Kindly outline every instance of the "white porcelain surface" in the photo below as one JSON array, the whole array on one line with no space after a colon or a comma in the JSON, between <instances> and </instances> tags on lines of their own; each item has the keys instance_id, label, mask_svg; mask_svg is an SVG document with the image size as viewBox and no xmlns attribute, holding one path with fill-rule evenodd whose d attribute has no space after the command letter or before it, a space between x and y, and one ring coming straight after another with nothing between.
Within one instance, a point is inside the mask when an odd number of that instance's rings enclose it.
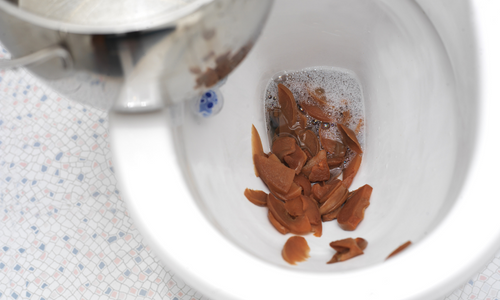
<instances>
[{"instance_id":1,"label":"white porcelain surface","mask_svg":"<svg viewBox=\"0 0 500 300\"><path fill-rule=\"evenodd\" d=\"M214 299L311 299L330 295L334 284L336 296L346 299L429 299L429 295L443 295L485 263L497 249L500 233L496 218L500 204L495 193L495 171L500 165L494 153L499 143L490 137L497 135L498 92L493 81L498 73L498 44L490 44L496 22L491 2L472 1L474 11L454 1L419 1L421 7L411 1L314 1L315 5L298 2L277 2L262 36L249 56L221 89L225 98L225 106L218 116L206 120L197 118L182 108L142 115L110 115L110 134L119 181L133 218L162 259L196 288ZM353 187L368 183L374 187L372 202L360 227L353 234L339 230L334 222L326 223L323 238L307 237L312 249L312 259L292 269L282 262L279 253L286 238L273 231L265 216L266 210L250 205L241 194L245 187L264 188L253 174L250 151L250 125L255 124L260 133L264 133L262 93L269 76L283 69L296 69L315 65L330 65L350 69L358 75L364 90L367 128L364 161ZM366 238L369 242L365 255L345 263L328 266L323 263L334 253L328 249L329 241L349 236ZM388 253L409 238L416 244L394 259L382 262ZM474 29L468 25L469 16L474 20L477 43L472 40ZM165 228L180 228L166 234Z\"/></svg>"}]
</instances>

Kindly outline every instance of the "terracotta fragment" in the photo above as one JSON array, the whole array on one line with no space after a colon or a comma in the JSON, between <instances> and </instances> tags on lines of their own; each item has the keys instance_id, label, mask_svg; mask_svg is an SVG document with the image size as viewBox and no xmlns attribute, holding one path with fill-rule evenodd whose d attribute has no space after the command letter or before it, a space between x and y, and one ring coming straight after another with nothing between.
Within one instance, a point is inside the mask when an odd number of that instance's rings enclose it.
<instances>
[{"instance_id":1,"label":"terracotta fragment","mask_svg":"<svg viewBox=\"0 0 500 300\"><path fill-rule=\"evenodd\" d=\"M326 150L320 150L317 155L310 159L302 169L302 173L312 182L325 181L330 178L330 174L327 162L326 155Z\"/></svg>"},{"instance_id":2,"label":"terracotta fragment","mask_svg":"<svg viewBox=\"0 0 500 300\"><path fill-rule=\"evenodd\" d=\"M350 129L346 126L340 123L337 123L337 126L342 136L343 143L349 147L350 149L359 154L362 154L363 152L360 145L358 140L357 139L356 135L353 130Z\"/></svg>"},{"instance_id":3,"label":"terracotta fragment","mask_svg":"<svg viewBox=\"0 0 500 300\"><path fill-rule=\"evenodd\" d=\"M268 218L270 222L276 230L282 234L286 234L289 233L289 230L284 226L276 220L276 219L273 215L269 209L268 212Z\"/></svg>"},{"instance_id":4,"label":"terracotta fragment","mask_svg":"<svg viewBox=\"0 0 500 300\"><path fill-rule=\"evenodd\" d=\"M293 199L300 196L302 192L302 188L300 186L293 182L288 193L284 194L280 193L275 190L271 188L270 189L270 190L278 199L286 201L289 200Z\"/></svg>"},{"instance_id":5,"label":"terracotta fragment","mask_svg":"<svg viewBox=\"0 0 500 300\"><path fill-rule=\"evenodd\" d=\"M296 151L296 141L294 138L286 136L281 136L279 137L273 141L272 148L272 153L274 154L282 161L285 156L292 154Z\"/></svg>"},{"instance_id":6,"label":"terracotta fragment","mask_svg":"<svg viewBox=\"0 0 500 300\"><path fill-rule=\"evenodd\" d=\"M273 153L269 153L267 157L272 160L276 162L281 164L282 163L280 159Z\"/></svg>"},{"instance_id":7,"label":"terracotta fragment","mask_svg":"<svg viewBox=\"0 0 500 300\"><path fill-rule=\"evenodd\" d=\"M316 156L320 149L319 141L315 133L313 131L309 130L304 130L298 137L302 146L310 152L311 156Z\"/></svg>"},{"instance_id":8,"label":"terracotta fragment","mask_svg":"<svg viewBox=\"0 0 500 300\"><path fill-rule=\"evenodd\" d=\"M342 112L342 118L340 123L345 125L349 123L352 117L351 114L350 110L347 110Z\"/></svg>"},{"instance_id":9,"label":"terracotta fragment","mask_svg":"<svg viewBox=\"0 0 500 300\"><path fill-rule=\"evenodd\" d=\"M323 149L324 149L333 157L344 157L346 153L346 148L344 144L340 141L336 140L334 140L324 137L324 133L322 136L321 133L325 130L320 130L320 139Z\"/></svg>"},{"instance_id":10,"label":"terracotta fragment","mask_svg":"<svg viewBox=\"0 0 500 300\"><path fill-rule=\"evenodd\" d=\"M370 202L369 202L371 195L372 191L372 187L368 185L364 185L355 191L349 199L345 203L338 215L337 220L338 223L341 228L347 231L355 230L364 217L365 209L369 206Z\"/></svg>"},{"instance_id":11,"label":"terracotta fragment","mask_svg":"<svg viewBox=\"0 0 500 300\"><path fill-rule=\"evenodd\" d=\"M365 250L367 247L368 243L365 239L361 238L360 239L359 237L355 239L356 243L361 250Z\"/></svg>"},{"instance_id":12,"label":"terracotta fragment","mask_svg":"<svg viewBox=\"0 0 500 300\"><path fill-rule=\"evenodd\" d=\"M359 169L362 160L360 155L356 154L347 167L344 169L343 174L343 184L348 188L350 187Z\"/></svg>"},{"instance_id":13,"label":"terracotta fragment","mask_svg":"<svg viewBox=\"0 0 500 300\"><path fill-rule=\"evenodd\" d=\"M314 90L307 88L308 93L311 98L315 101L317 105L328 105L327 99L326 98L324 89L320 88L318 88Z\"/></svg>"},{"instance_id":14,"label":"terracotta fragment","mask_svg":"<svg viewBox=\"0 0 500 300\"><path fill-rule=\"evenodd\" d=\"M389 255L386 259L388 259L399 253L405 249L413 243L411 241L407 241L392 252Z\"/></svg>"},{"instance_id":15,"label":"terracotta fragment","mask_svg":"<svg viewBox=\"0 0 500 300\"><path fill-rule=\"evenodd\" d=\"M311 192L311 184L307 178L302 174L298 174L300 175L296 175L293 182L302 188L302 194L308 196L310 196Z\"/></svg>"},{"instance_id":16,"label":"terracotta fragment","mask_svg":"<svg viewBox=\"0 0 500 300\"><path fill-rule=\"evenodd\" d=\"M269 193L267 203L269 208L271 212L277 221L291 232L291 233L301 235L309 233L311 231L311 227L310 223L308 219L305 215L298 216L294 218L288 214L286 210L283 202L277 199L271 194Z\"/></svg>"},{"instance_id":17,"label":"terracotta fragment","mask_svg":"<svg viewBox=\"0 0 500 300\"><path fill-rule=\"evenodd\" d=\"M293 217L304 215L304 211L302 199L300 196L293 199L286 201L285 200L284 206L287 213Z\"/></svg>"},{"instance_id":18,"label":"terracotta fragment","mask_svg":"<svg viewBox=\"0 0 500 300\"><path fill-rule=\"evenodd\" d=\"M346 200L348 196L349 191L347 189L343 184L337 184L337 185L332 191L329 195L327 195L325 200L321 200L323 204L320 206L319 210L321 215L327 214L337 209L343 205Z\"/></svg>"},{"instance_id":19,"label":"terracotta fragment","mask_svg":"<svg viewBox=\"0 0 500 300\"><path fill-rule=\"evenodd\" d=\"M254 160L258 173L260 177L266 184L269 188L278 192L284 194L288 193L293 182L293 178L295 177L295 171L289 168L282 164L272 160L263 156L255 155Z\"/></svg>"},{"instance_id":20,"label":"terracotta fragment","mask_svg":"<svg viewBox=\"0 0 500 300\"><path fill-rule=\"evenodd\" d=\"M317 205L316 202L309 197L302 195L301 198L303 205L303 209L304 213L307 217L308 218L311 225L311 229L314 234L314 236L319 237L321 237L322 233L322 222L320 213Z\"/></svg>"},{"instance_id":21,"label":"terracotta fragment","mask_svg":"<svg viewBox=\"0 0 500 300\"><path fill-rule=\"evenodd\" d=\"M342 181L338 179L328 181L322 185L320 184L315 184L312 188L312 193L314 198L320 203L321 203L325 202L327 198L333 191L336 188L341 184L342 184Z\"/></svg>"},{"instance_id":22,"label":"terracotta fragment","mask_svg":"<svg viewBox=\"0 0 500 300\"><path fill-rule=\"evenodd\" d=\"M298 262L302 262L306 260L310 257L309 255L310 249L305 238L298 236L293 236L288 239L283 248L282 252L282 256L284 260L290 264L294 265Z\"/></svg>"},{"instance_id":23,"label":"terracotta fragment","mask_svg":"<svg viewBox=\"0 0 500 300\"><path fill-rule=\"evenodd\" d=\"M312 182L316 182L328 180L330 177L330 173L327 161L325 160L326 161L322 161L317 165L313 166L312 170L308 178Z\"/></svg>"},{"instance_id":24,"label":"terracotta fragment","mask_svg":"<svg viewBox=\"0 0 500 300\"><path fill-rule=\"evenodd\" d=\"M323 222L331 221L337 218L338 214L342 207L338 207L338 208L334 210L329 213L322 215L321 218Z\"/></svg>"},{"instance_id":25,"label":"terracotta fragment","mask_svg":"<svg viewBox=\"0 0 500 300\"><path fill-rule=\"evenodd\" d=\"M313 157L308 149L304 148L301 148L306 155L307 157L306 163Z\"/></svg>"},{"instance_id":26,"label":"terracotta fragment","mask_svg":"<svg viewBox=\"0 0 500 300\"><path fill-rule=\"evenodd\" d=\"M244 192L245 197L252 203L258 206L264 207L267 206L267 196L268 194L263 191L250 189L246 188Z\"/></svg>"},{"instance_id":27,"label":"terracotta fragment","mask_svg":"<svg viewBox=\"0 0 500 300\"><path fill-rule=\"evenodd\" d=\"M321 106L303 101L300 104L306 113L313 118L320 121L330 123L334 122L333 114L326 112L324 106Z\"/></svg>"},{"instance_id":28,"label":"terracotta fragment","mask_svg":"<svg viewBox=\"0 0 500 300\"><path fill-rule=\"evenodd\" d=\"M290 127L296 122L297 118L297 105L294 97L291 91L287 87L282 84L278 84L278 100L281 107L282 113Z\"/></svg>"},{"instance_id":29,"label":"terracotta fragment","mask_svg":"<svg viewBox=\"0 0 500 300\"><path fill-rule=\"evenodd\" d=\"M260 136L254 125L252 125L251 136L252 151L252 155L253 159L256 155L259 156L265 156ZM259 176L257 169L255 165L255 158L254 161L254 168L255 174L258 178Z\"/></svg>"},{"instance_id":30,"label":"terracotta fragment","mask_svg":"<svg viewBox=\"0 0 500 300\"><path fill-rule=\"evenodd\" d=\"M307 156L301 148L295 143L295 151L291 154L284 156L284 160L289 167L290 168L294 170L296 175L300 174L301 171L307 160Z\"/></svg>"},{"instance_id":31,"label":"terracotta fragment","mask_svg":"<svg viewBox=\"0 0 500 300\"><path fill-rule=\"evenodd\" d=\"M361 132L361 127L363 126L364 122L365 121L361 118L358 122L357 127L356 125L355 133L358 134Z\"/></svg>"},{"instance_id":32,"label":"terracotta fragment","mask_svg":"<svg viewBox=\"0 0 500 300\"><path fill-rule=\"evenodd\" d=\"M329 168L331 169L340 167L344 161L344 157L335 157L327 155L327 163Z\"/></svg>"},{"instance_id":33,"label":"terracotta fragment","mask_svg":"<svg viewBox=\"0 0 500 300\"><path fill-rule=\"evenodd\" d=\"M336 251L337 251L330 261L326 263L329 264L344 261L360 255L364 253L361 247L366 248L367 244L367 241L361 238L351 239L353 238L348 238L341 240L335 241L330 243L330 246Z\"/></svg>"}]
</instances>

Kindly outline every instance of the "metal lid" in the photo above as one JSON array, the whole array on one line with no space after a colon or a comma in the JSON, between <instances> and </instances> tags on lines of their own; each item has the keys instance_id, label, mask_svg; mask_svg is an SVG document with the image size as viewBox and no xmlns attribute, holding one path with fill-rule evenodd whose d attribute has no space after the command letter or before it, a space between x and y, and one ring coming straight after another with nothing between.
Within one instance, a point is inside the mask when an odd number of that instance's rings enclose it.
<instances>
[{"instance_id":1,"label":"metal lid","mask_svg":"<svg viewBox=\"0 0 500 300\"><path fill-rule=\"evenodd\" d=\"M191 13L203 5L214 0L92 0L0 0L0 8L17 17L38 25L58 30L80 33L122 33L166 26Z\"/></svg>"}]
</instances>

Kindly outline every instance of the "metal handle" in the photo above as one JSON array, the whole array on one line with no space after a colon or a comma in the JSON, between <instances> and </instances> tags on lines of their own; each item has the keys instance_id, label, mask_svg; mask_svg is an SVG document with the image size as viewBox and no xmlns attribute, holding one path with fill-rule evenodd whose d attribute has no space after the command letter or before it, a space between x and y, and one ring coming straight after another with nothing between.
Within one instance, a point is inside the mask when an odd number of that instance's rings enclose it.
<instances>
[{"instance_id":1,"label":"metal handle","mask_svg":"<svg viewBox=\"0 0 500 300\"><path fill-rule=\"evenodd\" d=\"M42 63L54 58L61 58L63 61L65 69L73 69L73 62L72 58L70 54L66 49L61 46L53 46L48 48L43 49L31 54L18 58L12 59L8 59L0 60L0 69L8 69L15 68Z\"/></svg>"}]
</instances>

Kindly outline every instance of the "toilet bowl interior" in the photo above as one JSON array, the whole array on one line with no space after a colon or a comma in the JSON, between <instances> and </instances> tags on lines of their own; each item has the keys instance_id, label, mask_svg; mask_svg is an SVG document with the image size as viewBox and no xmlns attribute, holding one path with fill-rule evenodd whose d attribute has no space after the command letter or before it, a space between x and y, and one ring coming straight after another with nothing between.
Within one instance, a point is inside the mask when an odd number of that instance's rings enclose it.
<instances>
[{"instance_id":1,"label":"toilet bowl interior","mask_svg":"<svg viewBox=\"0 0 500 300\"><path fill-rule=\"evenodd\" d=\"M283 70L297 70L308 67L329 66L351 70L357 77L363 90L365 105L365 151L362 164L352 188L368 183L374 188L370 204L365 213L365 219L354 232L341 230L335 221L323 223L323 237L305 236L311 248L311 258L306 262L292 267L297 270L335 272L364 267L382 262L390 252L408 240L418 242L434 229L450 210L466 175L473 131L466 126L474 121L474 114L466 114L471 105L462 99L461 87L457 82L457 68L436 28L418 4L412 1L328 0L310 1L277 1L262 35L247 58L228 79L221 90L225 98L225 106L219 115L205 119L193 114L187 104L184 110L182 122L174 128L178 155L197 204L214 226L229 239L246 251L264 260L284 267L291 268L281 257L281 248L290 235L280 235L267 220L267 210L253 205L242 196L245 188L268 190L254 174L251 152L250 130L253 123L263 138L265 152L270 149L267 141L264 111L264 91L272 75ZM327 245L332 241L349 237L362 237L369 243L364 255L341 264L325 265L335 252Z\"/></svg>"}]
</instances>

